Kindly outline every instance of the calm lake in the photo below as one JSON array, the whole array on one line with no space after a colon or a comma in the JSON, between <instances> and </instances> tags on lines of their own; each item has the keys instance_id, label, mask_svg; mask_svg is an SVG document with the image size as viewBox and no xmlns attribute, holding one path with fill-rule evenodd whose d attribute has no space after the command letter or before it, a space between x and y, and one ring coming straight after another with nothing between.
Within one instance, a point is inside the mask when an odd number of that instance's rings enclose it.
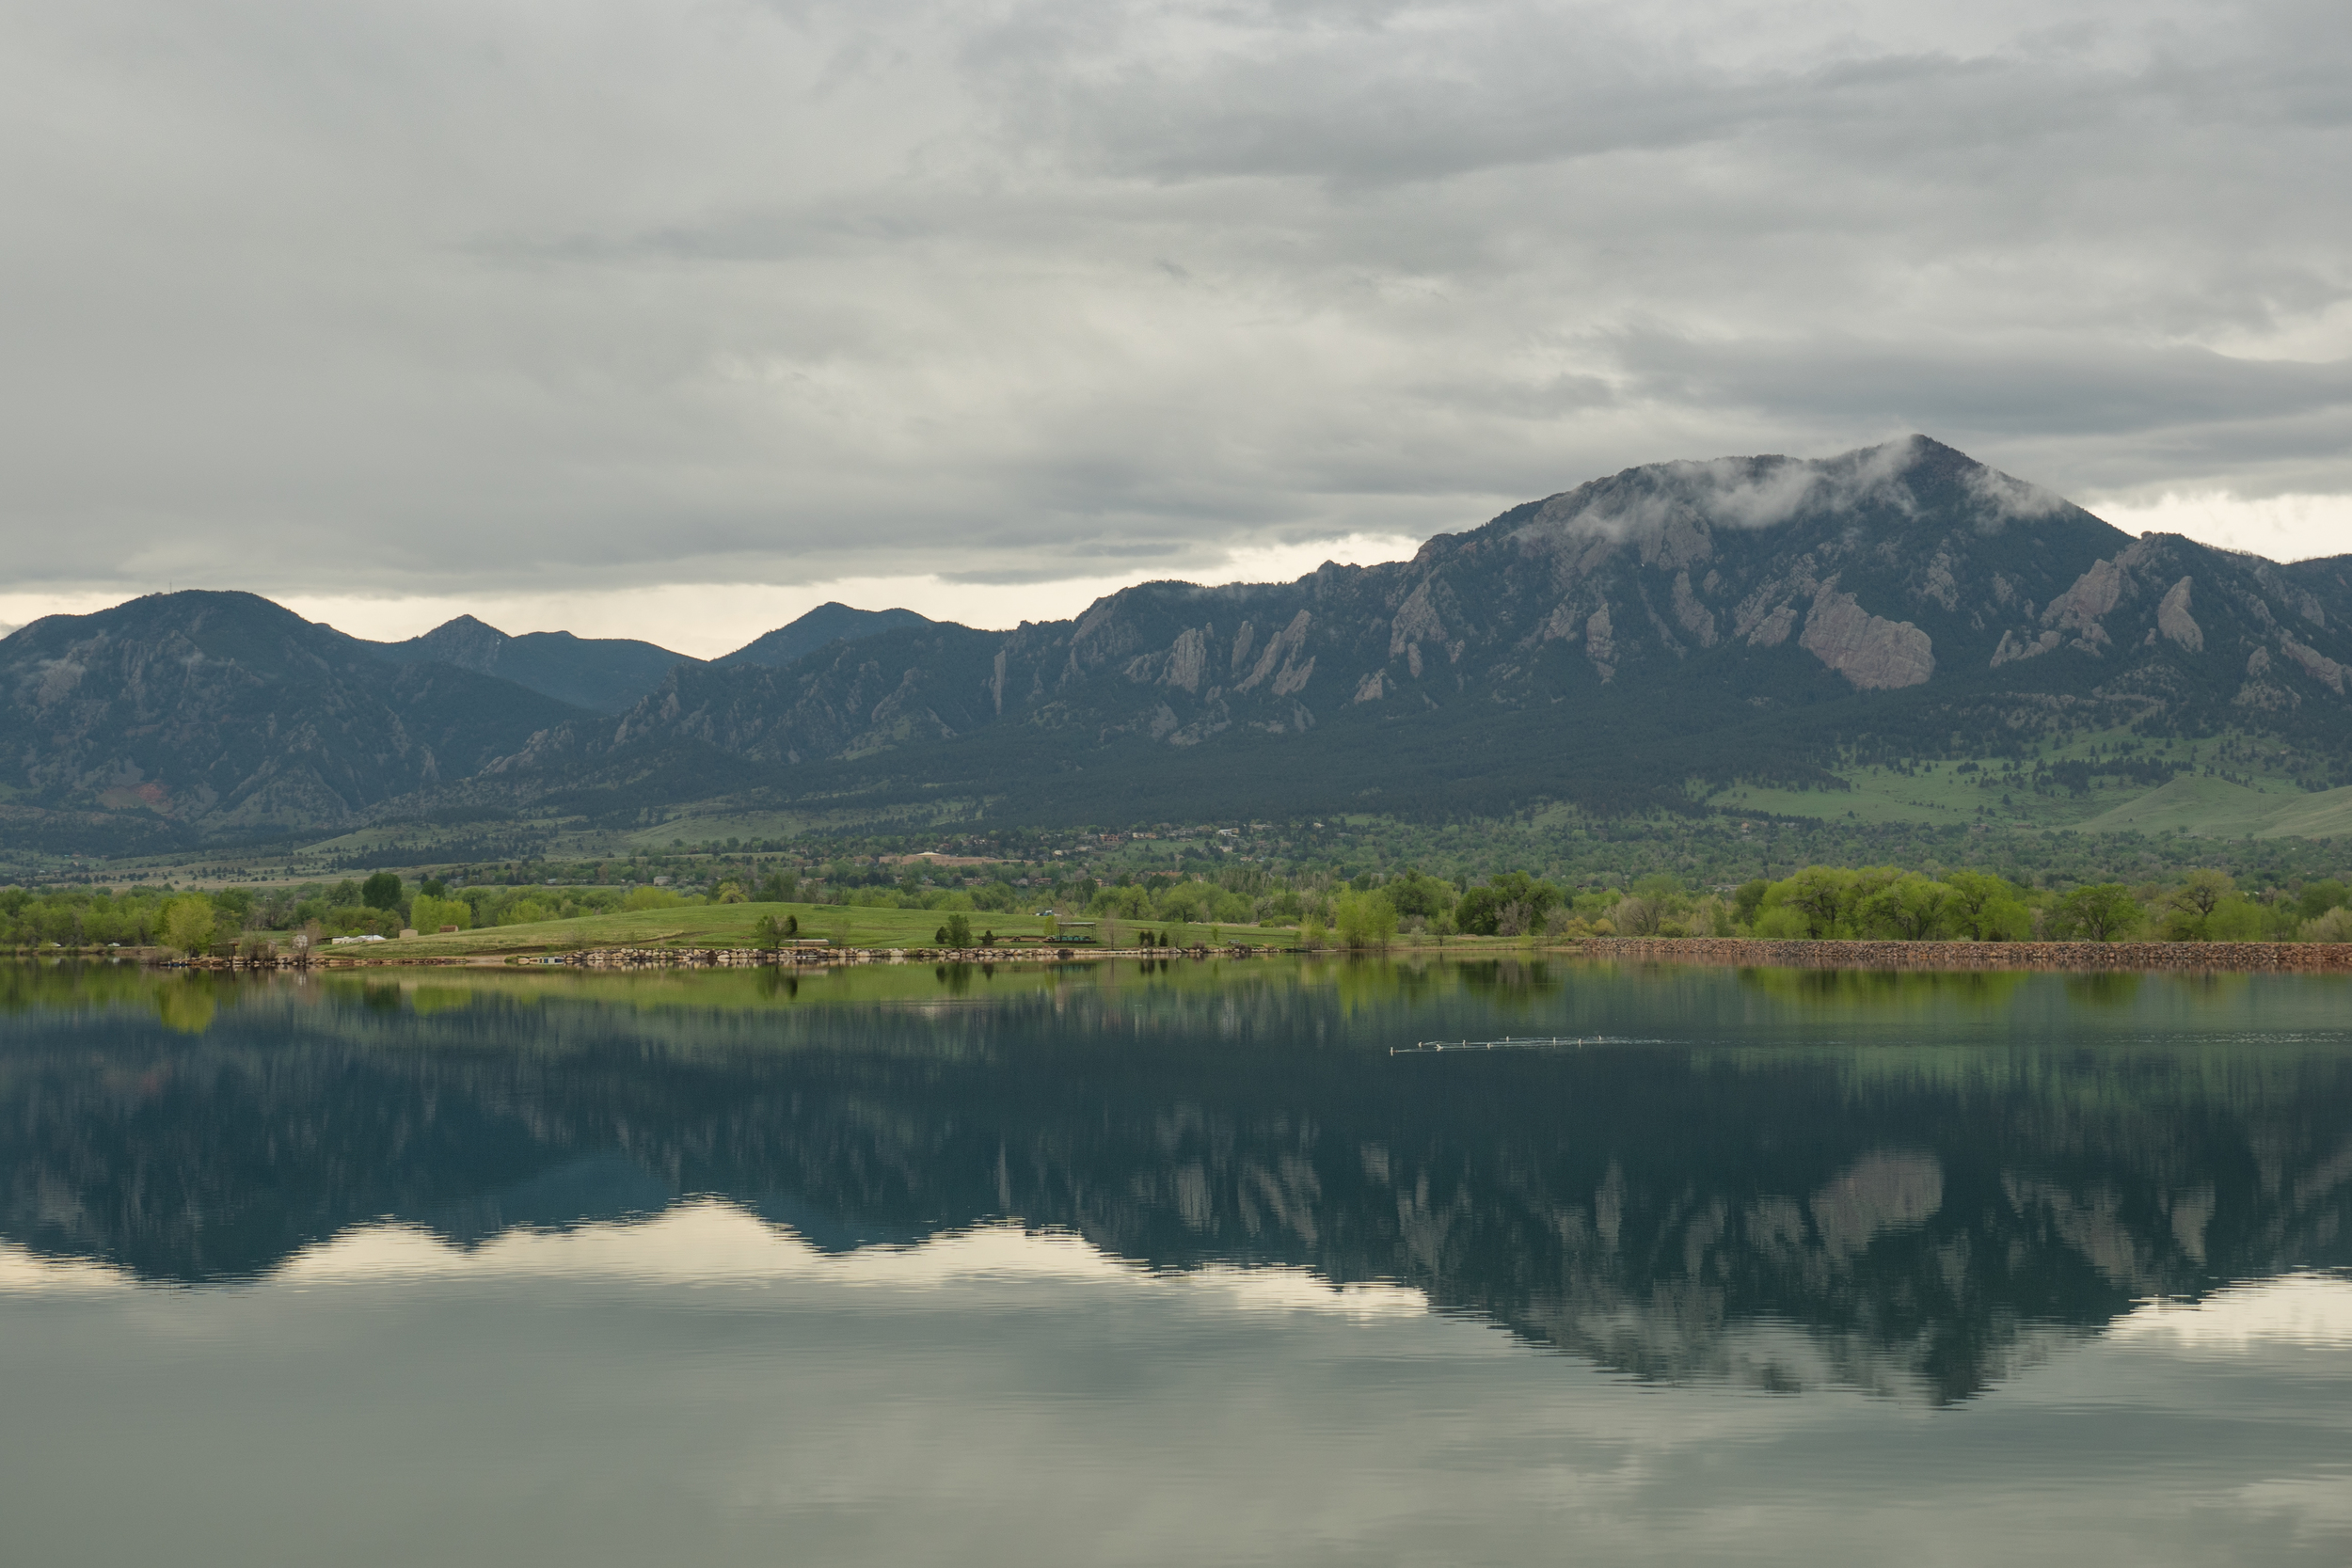
<instances>
[{"instance_id":1,"label":"calm lake","mask_svg":"<svg viewBox=\"0 0 2352 1568\"><path fill-rule=\"evenodd\" d=\"M12 1564L1534 1563L2333 1563L2352 1560L2352 982L2337 976L1876 975L1595 965L1177 962L548 977L448 972L233 983L112 968L0 967L0 1558Z\"/></svg>"}]
</instances>

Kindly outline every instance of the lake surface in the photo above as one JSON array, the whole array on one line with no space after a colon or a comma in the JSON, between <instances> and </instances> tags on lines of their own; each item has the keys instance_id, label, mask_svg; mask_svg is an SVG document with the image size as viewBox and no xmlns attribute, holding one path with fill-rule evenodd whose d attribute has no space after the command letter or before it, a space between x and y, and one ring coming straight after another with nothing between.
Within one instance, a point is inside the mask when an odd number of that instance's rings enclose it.
<instances>
[{"instance_id":1,"label":"lake surface","mask_svg":"<svg viewBox=\"0 0 2352 1568\"><path fill-rule=\"evenodd\" d=\"M11 1564L1462 1563L2342 1563L2352 1557L2352 982L2329 976L1887 975L1542 964L1175 963L846 972L221 981L115 969L0 968L0 1558Z\"/></svg>"}]
</instances>

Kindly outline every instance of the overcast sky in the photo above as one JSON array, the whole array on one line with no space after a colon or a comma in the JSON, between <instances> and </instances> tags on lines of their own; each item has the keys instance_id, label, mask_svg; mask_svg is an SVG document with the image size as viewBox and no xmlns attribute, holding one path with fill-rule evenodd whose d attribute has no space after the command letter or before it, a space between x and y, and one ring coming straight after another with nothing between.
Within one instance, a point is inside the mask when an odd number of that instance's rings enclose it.
<instances>
[{"instance_id":1,"label":"overcast sky","mask_svg":"<svg viewBox=\"0 0 2352 1568\"><path fill-rule=\"evenodd\" d=\"M1070 612L1098 591L1148 578L1289 577L1325 559L1382 560L1522 500L1649 460L1766 451L1820 455L1918 429L2137 529L2164 527L2286 558L2352 550L2352 26L2342 1L1980 0L1976 4L1386 5L1375 0L0 0L1 622L168 586L250 587L365 635L405 636L464 608L516 631L563 626L715 654L829 596L993 624Z\"/></svg>"}]
</instances>

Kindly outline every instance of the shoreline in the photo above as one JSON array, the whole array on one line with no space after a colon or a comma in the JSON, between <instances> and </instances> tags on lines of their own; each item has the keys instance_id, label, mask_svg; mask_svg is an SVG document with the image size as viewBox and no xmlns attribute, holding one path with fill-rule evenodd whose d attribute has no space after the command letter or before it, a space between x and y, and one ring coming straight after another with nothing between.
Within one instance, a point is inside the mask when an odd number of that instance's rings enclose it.
<instances>
[{"instance_id":1,"label":"shoreline","mask_svg":"<svg viewBox=\"0 0 2352 1568\"><path fill-rule=\"evenodd\" d=\"M1906 971L2181 972L2185 971L2352 973L2352 943L2289 942L2011 942L1862 941L1740 938L1596 938L1581 943L1584 957L1622 961L1679 963L1698 966Z\"/></svg>"},{"instance_id":2,"label":"shoreline","mask_svg":"<svg viewBox=\"0 0 2352 1568\"><path fill-rule=\"evenodd\" d=\"M1590 938L1570 944L1390 948L1361 953L1248 944L1102 948L1084 944L953 949L932 947L880 948L589 947L562 951L424 955L319 953L258 960L223 957L182 958L153 948L17 954L19 958L133 963L140 967L219 973L312 972L392 968L628 970L781 968L810 970L910 964L1057 964L1099 959L1258 958L1295 956L1344 959L1352 956L1472 960L1541 958L1717 967L1921 972L2183 973L2352 973L2352 942L1975 942L1731 938Z\"/></svg>"},{"instance_id":3,"label":"shoreline","mask_svg":"<svg viewBox=\"0 0 2352 1568\"><path fill-rule=\"evenodd\" d=\"M219 973L311 973L373 968L568 969L613 970L792 968L797 969L851 968L911 963L1056 964L1106 958L1258 958L1295 951L1261 945L1238 944L1214 947L1100 948L1091 946L948 949L929 947L775 950L713 947L653 948L587 948L557 953L352 956L340 953L262 959L106 955L111 961L135 960L140 967Z\"/></svg>"}]
</instances>

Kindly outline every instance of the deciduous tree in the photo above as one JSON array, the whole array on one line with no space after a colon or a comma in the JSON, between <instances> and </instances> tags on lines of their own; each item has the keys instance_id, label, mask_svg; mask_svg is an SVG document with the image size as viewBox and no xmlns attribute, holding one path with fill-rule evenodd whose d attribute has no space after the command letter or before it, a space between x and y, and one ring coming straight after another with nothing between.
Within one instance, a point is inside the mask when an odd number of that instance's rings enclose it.
<instances>
[{"instance_id":1,"label":"deciduous tree","mask_svg":"<svg viewBox=\"0 0 2352 1568\"><path fill-rule=\"evenodd\" d=\"M2099 883L2074 888L2060 898L2051 912L2050 933L2058 939L2106 942L2116 941L2137 929L2146 913L2125 886L2115 883Z\"/></svg>"},{"instance_id":2,"label":"deciduous tree","mask_svg":"<svg viewBox=\"0 0 2352 1568\"><path fill-rule=\"evenodd\" d=\"M1767 897L1767 906L1792 910L1804 923L1805 934L1817 941L1836 938L1845 921L1854 875L1841 868L1817 865L1806 867L1773 886Z\"/></svg>"},{"instance_id":3,"label":"deciduous tree","mask_svg":"<svg viewBox=\"0 0 2352 1568\"><path fill-rule=\"evenodd\" d=\"M1386 947L1396 932L1398 918L1396 911L1383 891L1362 893L1351 891L1339 894L1333 904L1334 927L1343 945L1355 949Z\"/></svg>"},{"instance_id":4,"label":"deciduous tree","mask_svg":"<svg viewBox=\"0 0 2352 1568\"><path fill-rule=\"evenodd\" d=\"M200 954L211 946L215 935L216 912L210 900L195 895L174 900L165 908L159 927L159 936L164 945L189 955Z\"/></svg>"},{"instance_id":5,"label":"deciduous tree","mask_svg":"<svg viewBox=\"0 0 2352 1568\"><path fill-rule=\"evenodd\" d=\"M1946 879L1952 895L1947 908L1951 928L1959 935L1979 942L2024 940L2031 931L2031 912L2015 888L2004 879L1982 872L1960 871L1951 873Z\"/></svg>"},{"instance_id":6,"label":"deciduous tree","mask_svg":"<svg viewBox=\"0 0 2352 1568\"><path fill-rule=\"evenodd\" d=\"M1902 941L1931 941L1944 935L1946 915L1954 895L1948 886L1914 872L1883 884L1861 899L1858 912L1862 928L1874 934Z\"/></svg>"}]
</instances>

